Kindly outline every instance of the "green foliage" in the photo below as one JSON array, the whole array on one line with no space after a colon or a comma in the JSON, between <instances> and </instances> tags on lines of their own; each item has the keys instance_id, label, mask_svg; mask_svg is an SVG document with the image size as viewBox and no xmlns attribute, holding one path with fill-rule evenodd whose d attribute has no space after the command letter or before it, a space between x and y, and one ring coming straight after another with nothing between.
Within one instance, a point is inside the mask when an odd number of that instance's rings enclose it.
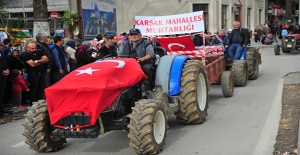
<instances>
[{"instance_id":1,"label":"green foliage","mask_svg":"<svg viewBox=\"0 0 300 155\"><path fill-rule=\"evenodd\" d=\"M73 39L74 34L73 33L75 30L77 26L75 23L76 23L76 20L78 20L78 13L72 13L68 11L65 11L63 15L59 15L60 18L56 19L57 21L58 22L62 24L62 25L67 24L68 26L70 38Z\"/></svg>"},{"instance_id":2,"label":"green foliage","mask_svg":"<svg viewBox=\"0 0 300 155\"><path fill-rule=\"evenodd\" d=\"M12 28L21 28L24 22L24 18L22 16L18 16L18 18L16 19L10 19L9 18L7 27Z\"/></svg>"}]
</instances>

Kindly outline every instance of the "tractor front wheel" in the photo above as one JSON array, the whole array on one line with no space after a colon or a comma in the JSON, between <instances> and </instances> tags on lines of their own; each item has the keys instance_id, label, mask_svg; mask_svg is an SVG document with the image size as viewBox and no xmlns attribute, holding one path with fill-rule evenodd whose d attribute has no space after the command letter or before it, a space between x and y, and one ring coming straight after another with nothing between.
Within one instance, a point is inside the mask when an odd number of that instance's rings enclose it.
<instances>
[{"instance_id":1,"label":"tractor front wheel","mask_svg":"<svg viewBox=\"0 0 300 155\"><path fill-rule=\"evenodd\" d=\"M141 154L156 154L162 151L166 136L167 122L167 117L166 112L164 109L163 103L159 100L150 100L144 99L139 101L135 103L135 107L132 107L132 113L133 114L129 115L130 120L130 124L128 125L129 131L128 137L130 140L130 145L136 153Z\"/></svg>"},{"instance_id":2,"label":"tractor front wheel","mask_svg":"<svg viewBox=\"0 0 300 155\"><path fill-rule=\"evenodd\" d=\"M32 103L34 104L30 107L28 107L28 112L23 116L25 116L25 120L23 125L24 127L24 131L22 135L26 136L25 143L29 145L29 148L36 151L43 152L57 151L62 148L64 142L65 144L67 139L63 138L53 137L51 133L50 119L49 118L46 101L42 100L40 101Z\"/></svg>"}]
</instances>

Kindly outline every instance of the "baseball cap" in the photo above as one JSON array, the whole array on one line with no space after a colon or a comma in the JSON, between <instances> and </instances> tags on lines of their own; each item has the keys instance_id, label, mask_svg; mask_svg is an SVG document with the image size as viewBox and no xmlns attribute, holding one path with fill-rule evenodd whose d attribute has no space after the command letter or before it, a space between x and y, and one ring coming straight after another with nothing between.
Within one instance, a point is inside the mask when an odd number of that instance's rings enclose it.
<instances>
[{"instance_id":1,"label":"baseball cap","mask_svg":"<svg viewBox=\"0 0 300 155\"><path fill-rule=\"evenodd\" d=\"M131 30L130 28L129 35L136 34L141 34L141 31L139 29L133 28Z\"/></svg>"}]
</instances>

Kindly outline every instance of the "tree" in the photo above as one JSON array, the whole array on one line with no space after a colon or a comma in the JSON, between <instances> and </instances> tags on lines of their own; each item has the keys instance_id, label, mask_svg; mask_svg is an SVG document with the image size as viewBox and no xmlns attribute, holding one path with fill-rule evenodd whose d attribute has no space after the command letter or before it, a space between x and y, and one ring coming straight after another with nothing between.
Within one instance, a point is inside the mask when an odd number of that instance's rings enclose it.
<instances>
[{"instance_id":1,"label":"tree","mask_svg":"<svg viewBox=\"0 0 300 155\"><path fill-rule=\"evenodd\" d=\"M5 27L6 26L6 22L7 20L8 14L5 10L5 6L6 7L3 1L1 1L0 4L0 27Z\"/></svg>"},{"instance_id":2,"label":"tree","mask_svg":"<svg viewBox=\"0 0 300 155\"><path fill-rule=\"evenodd\" d=\"M285 0L285 5L286 13L285 17L286 15L286 20L288 21L291 20L289 21L294 22L294 16L292 14L292 5L293 1L291 0Z\"/></svg>"},{"instance_id":3,"label":"tree","mask_svg":"<svg viewBox=\"0 0 300 155\"><path fill-rule=\"evenodd\" d=\"M33 7L34 25L34 37L35 37L37 33L45 33L48 37L50 34L50 32L48 18L49 18L47 6L47 1L45 0L33 0Z\"/></svg>"},{"instance_id":4,"label":"tree","mask_svg":"<svg viewBox=\"0 0 300 155\"><path fill-rule=\"evenodd\" d=\"M57 21L63 24L67 24L68 25L69 37L70 39L74 39L74 32L76 29L78 22L78 13L72 13L68 11L65 11L63 15L62 14L61 18L56 19L59 20Z\"/></svg>"}]
</instances>

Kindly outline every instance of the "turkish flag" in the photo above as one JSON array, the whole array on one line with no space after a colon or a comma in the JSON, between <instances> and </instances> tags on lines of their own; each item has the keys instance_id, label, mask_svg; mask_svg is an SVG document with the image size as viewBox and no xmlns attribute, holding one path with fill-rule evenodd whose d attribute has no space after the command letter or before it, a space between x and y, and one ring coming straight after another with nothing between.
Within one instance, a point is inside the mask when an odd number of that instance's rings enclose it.
<instances>
[{"instance_id":1,"label":"turkish flag","mask_svg":"<svg viewBox=\"0 0 300 155\"><path fill-rule=\"evenodd\" d=\"M101 112L113 102L123 90L130 87L139 82L143 78L147 78L147 77L142 70L139 63L135 59L129 58L121 58L117 59L110 59L92 63L81 67L73 71L53 85L45 89L49 116L50 116L51 126L63 118L74 113L80 113L82 112L90 116L90 125L94 125Z\"/></svg>"},{"instance_id":2,"label":"turkish flag","mask_svg":"<svg viewBox=\"0 0 300 155\"><path fill-rule=\"evenodd\" d=\"M180 36L178 37L158 37L156 38L160 45L168 51L188 51L195 50L195 46L190 36Z\"/></svg>"}]
</instances>

